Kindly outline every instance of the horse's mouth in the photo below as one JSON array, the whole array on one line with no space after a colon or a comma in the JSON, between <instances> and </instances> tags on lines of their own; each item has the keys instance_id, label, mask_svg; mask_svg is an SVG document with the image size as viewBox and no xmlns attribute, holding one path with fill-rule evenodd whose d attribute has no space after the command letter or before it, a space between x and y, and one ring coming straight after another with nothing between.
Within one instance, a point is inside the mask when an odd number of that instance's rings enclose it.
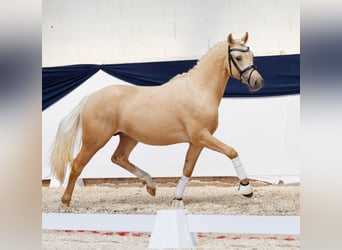
<instances>
[{"instance_id":1,"label":"horse's mouth","mask_svg":"<svg viewBox=\"0 0 342 250\"><path fill-rule=\"evenodd\" d=\"M252 92L256 92L262 88L263 87L253 88L249 87L249 91Z\"/></svg>"}]
</instances>

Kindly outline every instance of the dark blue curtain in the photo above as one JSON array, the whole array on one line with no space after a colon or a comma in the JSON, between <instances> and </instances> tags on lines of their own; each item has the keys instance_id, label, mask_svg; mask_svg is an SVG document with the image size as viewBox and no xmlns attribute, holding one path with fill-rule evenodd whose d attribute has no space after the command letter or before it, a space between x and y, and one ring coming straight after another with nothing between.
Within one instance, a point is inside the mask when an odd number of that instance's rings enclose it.
<instances>
[{"instance_id":1,"label":"dark blue curtain","mask_svg":"<svg viewBox=\"0 0 342 250\"><path fill-rule=\"evenodd\" d=\"M184 60L182 61L173 61L157 62L135 63L120 64L102 65L101 68L103 71L113 76L125 81L136 85L145 86L151 86L160 85L166 82L176 75L181 73L186 72L190 69L196 64L197 60Z\"/></svg>"},{"instance_id":2,"label":"dark blue curtain","mask_svg":"<svg viewBox=\"0 0 342 250\"><path fill-rule=\"evenodd\" d=\"M163 84L176 75L180 73L186 72L194 66L197 60L184 60L182 61L150 62L144 63L111 64L109 65L77 65L54 67L47 67L42 69L42 76L43 110L45 109L77 87L94 74L100 69L113 76L130 83L143 86L153 86ZM265 81L264 88L254 93L249 92L248 87L242 84L236 79L230 78L229 83L224 93L224 97L247 97L270 96L300 94L300 55L285 55L283 56L269 56L255 57L254 62L257 66Z\"/></svg>"},{"instance_id":3,"label":"dark blue curtain","mask_svg":"<svg viewBox=\"0 0 342 250\"><path fill-rule=\"evenodd\" d=\"M63 97L76 88L85 81L93 75L100 69L100 65L74 65L70 66L51 67L43 68L42 75L42 106L43 110L45 109Z\"/></svg>"}]
</instances>

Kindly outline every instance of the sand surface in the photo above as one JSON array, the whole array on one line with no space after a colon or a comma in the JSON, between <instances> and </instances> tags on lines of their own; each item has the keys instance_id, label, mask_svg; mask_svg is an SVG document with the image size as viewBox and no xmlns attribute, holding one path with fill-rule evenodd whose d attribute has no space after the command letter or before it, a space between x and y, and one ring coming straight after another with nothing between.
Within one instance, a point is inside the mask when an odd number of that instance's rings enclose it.
<instances>
[{"instance_id":1,"label":"sand surface","mask_svg":"<svg viewBox=\"0 0 342 250\"><path fill-rule=\"evenodd\" d=\"M300 208L300 185L270 185L259 182L253 182L254 194L252 198L245 198L239 194L236 183L191 181L184 194L184 206L193 214L217 214L240 215L269 215L298 216ZM142 184L113 184L91 185L75 188L70 208L63 206L60 201L65 188L56 188L42 187L42 212L69 213L94 213L127 214L156 214L159 209L170 209L170 204L175 187L175 183L157 183L157 194L155 198L148 194ZM150 236L148 233L141 233L91 232L43 230L42 241L44 249L147 249ZM221 234L199 234L200 245L195 249L300 249L300 239L298 235L243 235Z\"/></svg>"}]
</instances>

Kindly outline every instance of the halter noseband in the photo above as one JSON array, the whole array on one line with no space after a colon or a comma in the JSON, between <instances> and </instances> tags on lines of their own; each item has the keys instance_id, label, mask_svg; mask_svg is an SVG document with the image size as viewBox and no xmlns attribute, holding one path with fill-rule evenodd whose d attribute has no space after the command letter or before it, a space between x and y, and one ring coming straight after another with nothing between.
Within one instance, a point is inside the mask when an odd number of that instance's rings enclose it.
<instances>
[{"instance_id":1,"label":"halter noseband","mask_svg":"<svg viewBox=\"0 0 342 250\"><path fill-rule=\"evenodd\" d=\"M247 52L249 52L249 47L248 47L245 49L235 48L231 48L229 45L228 47L228 58L230 73L232 76L231 61L232 61L235 67L238 71L240 75L240 80L242 83L242 78L243 74L251 69L252 69L248 77L248 84L249 84L252 73L256 70L258 70L256 66L253 64L248 66L242 70L241 70L231 54L232 51Z\"/></svg>"}]
</instances>

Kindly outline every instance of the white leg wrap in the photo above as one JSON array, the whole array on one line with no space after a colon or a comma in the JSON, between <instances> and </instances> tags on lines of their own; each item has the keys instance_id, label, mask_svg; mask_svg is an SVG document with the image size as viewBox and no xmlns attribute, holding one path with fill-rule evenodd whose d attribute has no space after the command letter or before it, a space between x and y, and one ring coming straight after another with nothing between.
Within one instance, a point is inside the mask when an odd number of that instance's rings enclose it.
<instances>
[{"instance_id":1,"label":"white leg wrap","mask_svg":"<svg viewBox=\"0 0 342 250\"><path fill-rule=\"evenodd\" d=\"M182 199L183 195L183 194L188 183L190 179L190 178L183 175L182 175L177 185L176 190L174 194L174 198L181 199Z\"/></svg>"},{"instance_id":2,"label":"white leg wrap","mask_svg":"<svg viewBox=\"0 0 342 250\"><path fill-rule=\"evenodd\" d=\"M234 166L238 177L240 181L247 178L247 176L245 172L239 157L237 157L231 160ZM239 188L240 193L245 196L250 197L252 196L253 192L253 190L250 184L251 183L244 185L240 183Z\"/></svg>"},{"instance_id":3,"label":"white leg wrap","mask_svg":"<svg viewBox=\"0 0 342 250\"><path fill-rule=\"evenodd\" d=\"M248 196L248 197L252 195L253 191L252 187L251 186L249 182L247 185L244 185L240 184L239 187L239 192L243 195Z\"/></svg>"},{"instance_id":4,"label":"white leg wrap","mask_svg":"<svg viewBox=\"0 0 342 250\"><path fill-rule=\"evenodd\" d=\"M235 157L237 158L232 159L232 162L235 168L237 175L240 181L241 180L246 179L247 177L247 176L241 162L239 157Z\"/></svg>"}]
</instances>

